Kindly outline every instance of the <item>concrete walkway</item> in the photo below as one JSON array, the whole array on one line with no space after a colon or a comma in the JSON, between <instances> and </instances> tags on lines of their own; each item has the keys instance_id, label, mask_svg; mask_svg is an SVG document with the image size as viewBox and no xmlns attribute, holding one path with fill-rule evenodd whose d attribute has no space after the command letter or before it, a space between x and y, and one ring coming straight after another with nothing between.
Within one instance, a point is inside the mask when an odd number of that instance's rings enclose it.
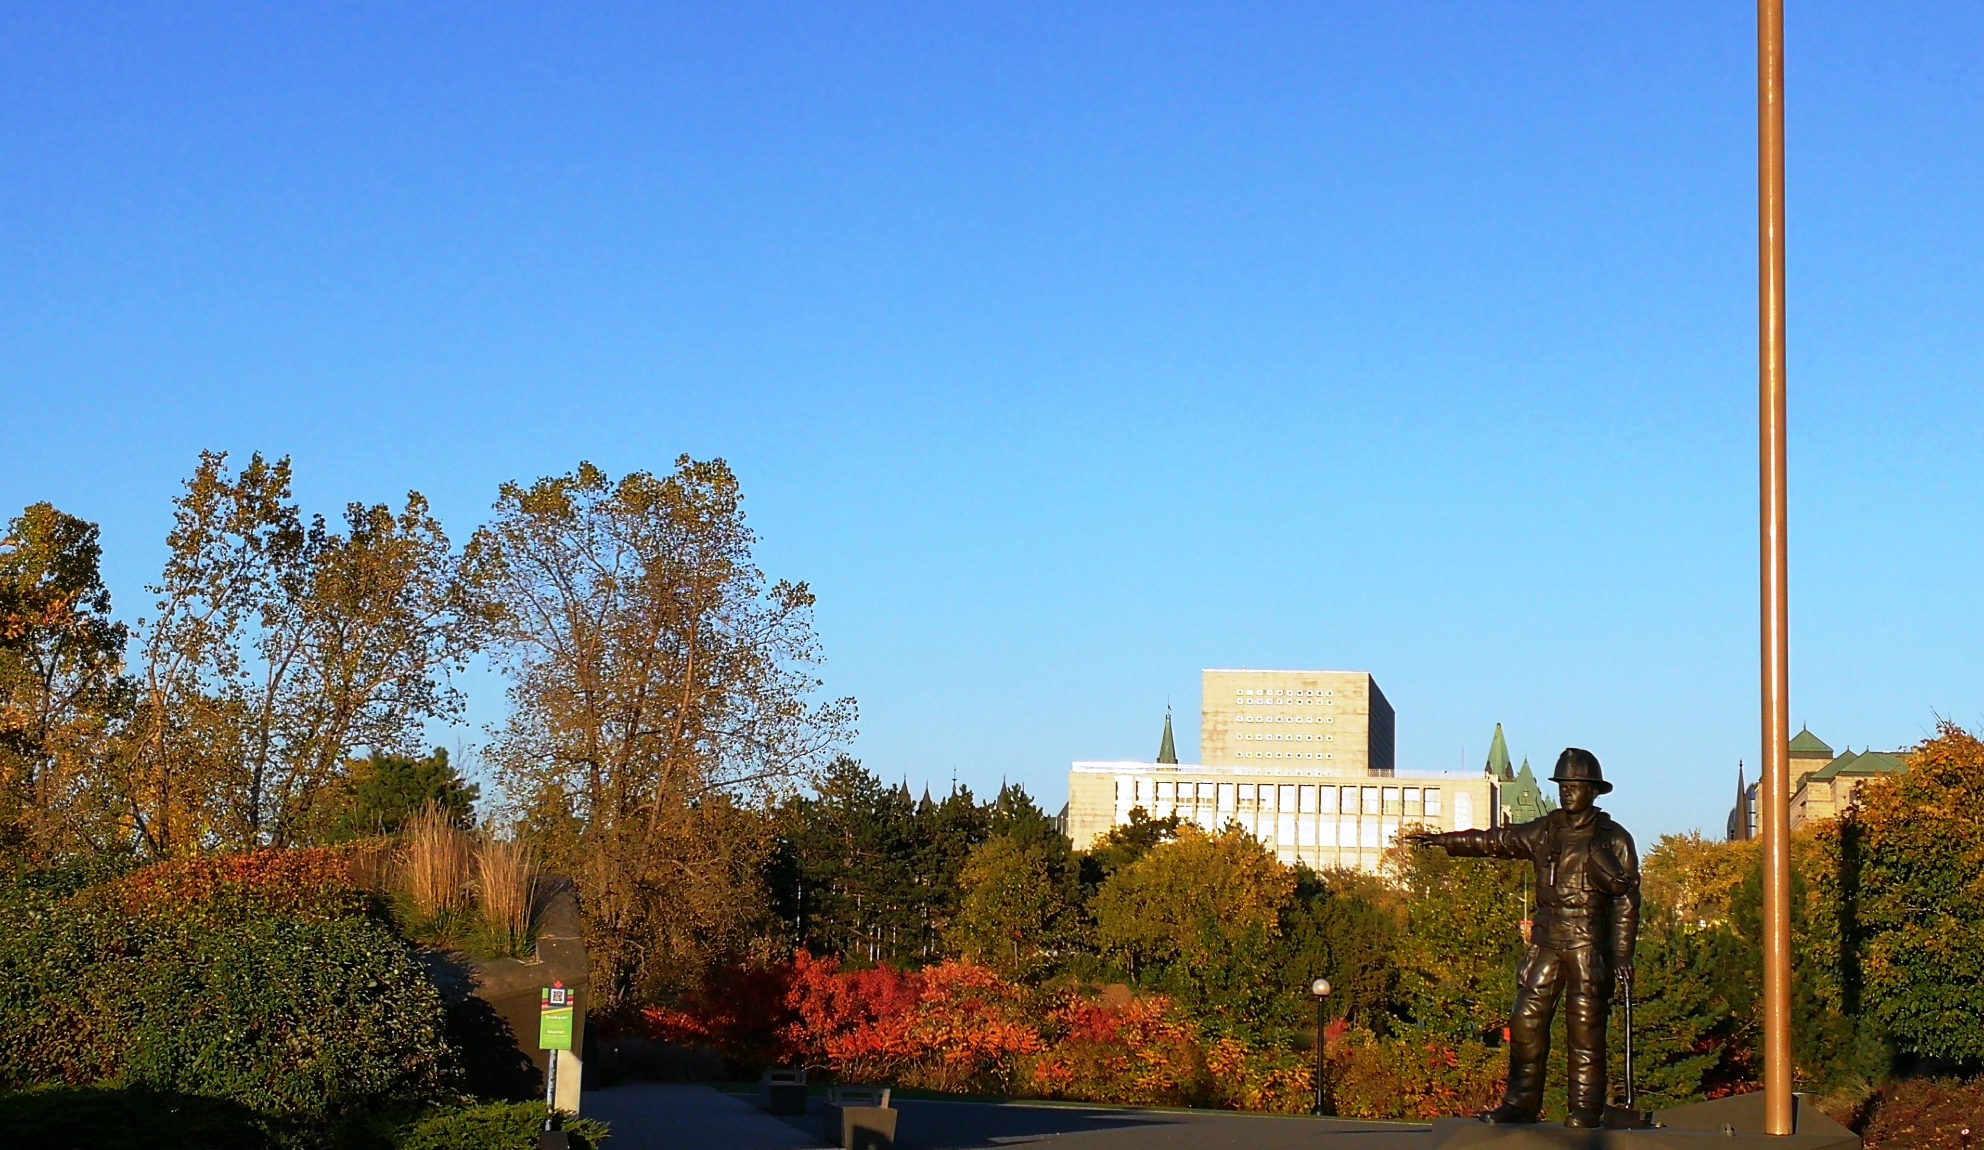
<instances>
[{"instance_id":1,"label":"concrete walkway","mask_svg":"<svg viewBox=\"0 0 1984 1150\"><path fill-rule=\"evenodd\" d=\"M610 1123L611 1133L604 1150L815 1150L827 1144L798 1127L763 1113L749 1100L719 1092L705 1085L634 1082L584 1093L582 1114Z\"/></svg>"},{"instance_id":2,"label":"concrete walkway","mask_svg":"<svg viewBox=\"0 0 1984 1150\"><path fill-rule=\"evenodd\" d=\"M1402 1150L1426 1150L1430 1125L1202 1111L1155 1110L1075 1105L898 1100L900 1150L993 1150L1051 1142L1056 1150ZM614 1130L606 1150L685 1150L694 1147L716 1150L803 1150L827 1145L818 1137L818 1113L782 1120L760 1113L749 1099L698 1086L632 1083L586 1094L585 1114L610 1122Z\"/></svg>"}]
</instances>

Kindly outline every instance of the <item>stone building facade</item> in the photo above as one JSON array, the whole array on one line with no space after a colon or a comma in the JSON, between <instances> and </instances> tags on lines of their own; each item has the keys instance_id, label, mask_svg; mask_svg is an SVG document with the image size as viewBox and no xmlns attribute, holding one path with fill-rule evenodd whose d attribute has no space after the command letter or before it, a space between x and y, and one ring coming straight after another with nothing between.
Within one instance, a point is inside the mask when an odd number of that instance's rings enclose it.
<instances>
[{"instance_id":1,"label":"stone building facade","mask_svg":"<svg viewBox=\"0 0 1984 1150\"><path fill-rule=\"evenodd\" d=\"M1213 832L1235 823L1270 847L1283 862L1374 871L1401 829L1417 826L1439 831L1493 827L1497 819L1497 783L1491 776L1396 772L1395 713L1371 676L1363 672L1206 670L1202 674L1202 762L1076 762L1071 767L1065 829L1076 847L1085 848L1140 808L1155 819L1173 816ZM1168 720L1158 759L1174 758Z\"/></svg>"},{"instance_id":2,"label":"stone building facade","mask_svg":"<svg viewBox=\"0 0 1984 1150\"><path fill-rule=\"evenodd\" d=\"M1874 777L1906 771L1907 765L1902 753L1873 751L1836 753L1806 727L1789 742L1789 780L1792 793L1789 802L1789 826L1795 831L1809 823L1836 818L1851 805L1858 787ZM1756 837L1760 827L1757 808L1760 800L1760 783L1746 783L1740 762L1736 803L1725 822L1729 840L1736 841Z\"/></svg>"}]
</instances>

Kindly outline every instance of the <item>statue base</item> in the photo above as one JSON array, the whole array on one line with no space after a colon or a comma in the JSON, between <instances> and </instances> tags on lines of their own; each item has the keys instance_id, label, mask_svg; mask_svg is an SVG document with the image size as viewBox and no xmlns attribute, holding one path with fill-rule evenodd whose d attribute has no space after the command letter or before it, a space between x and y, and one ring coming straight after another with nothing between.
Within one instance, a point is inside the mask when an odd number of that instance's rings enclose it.
<instances>
[{"instance_id":1,"label":"statue base","mask_svg":"<svg viewBox=\"0 0 1984 1150\"><path fill-rule=\"evenodd\" d=\"M1823 1114L1803 1095L1794 1102L1794 1134L1774 1135L1763 1133L1763 1096L1760 1091L1656 1112L1654 1127L1633 1129L1569 1129L1556 1122L1527 1125L1496 1125L1460 1118L1435 1120L1430 1137L1430 1150L1647 1150L1860 1150L1860 1137Z\"/></svg>"}]
</instances>

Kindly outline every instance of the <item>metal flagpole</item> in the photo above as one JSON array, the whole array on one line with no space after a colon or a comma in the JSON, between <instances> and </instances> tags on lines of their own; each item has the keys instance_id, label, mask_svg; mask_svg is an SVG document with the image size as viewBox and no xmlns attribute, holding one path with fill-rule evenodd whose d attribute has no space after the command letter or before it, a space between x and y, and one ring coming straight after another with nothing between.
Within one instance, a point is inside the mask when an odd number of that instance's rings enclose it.
<instances>
[{"instance_id":1,"label":"metal flagpole","mask_svg":"<svg viewBox=\"0 0 1984 1150\"><path fill-rule=\"evenodd\" d=\"M1762 781L1760 791L1763 873L1763 952L1765 1133L1783 1135L1794 1132L1790 1038L1791 980L1790 929L1788 641L1786 523L1784 145L1782 0L1758 0L1758 91L1760 567Z\"/></svg>"}]
</instances>

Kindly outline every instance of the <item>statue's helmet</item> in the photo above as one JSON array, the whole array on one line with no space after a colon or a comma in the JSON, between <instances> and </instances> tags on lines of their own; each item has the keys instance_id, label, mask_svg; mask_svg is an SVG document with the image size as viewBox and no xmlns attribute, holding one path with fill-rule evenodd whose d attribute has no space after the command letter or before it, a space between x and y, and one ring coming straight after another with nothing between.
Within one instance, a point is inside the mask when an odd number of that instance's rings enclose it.
<instances>
[{"instance_id":1,"label":"statue's helmet","mask_svg":"<svg viewBox=\"0 0 1984 1150\"><path fill-rule=\"evenodd\" d=\"M1555 782L1582 781L1594 784L1599 794L1605 794L1613 791L1613 785L1603 779L1600 763L1594 754L1584 749L1572 747L1564 750L1557 761L1551 780Z\"/></svg>"}]
</instances>

